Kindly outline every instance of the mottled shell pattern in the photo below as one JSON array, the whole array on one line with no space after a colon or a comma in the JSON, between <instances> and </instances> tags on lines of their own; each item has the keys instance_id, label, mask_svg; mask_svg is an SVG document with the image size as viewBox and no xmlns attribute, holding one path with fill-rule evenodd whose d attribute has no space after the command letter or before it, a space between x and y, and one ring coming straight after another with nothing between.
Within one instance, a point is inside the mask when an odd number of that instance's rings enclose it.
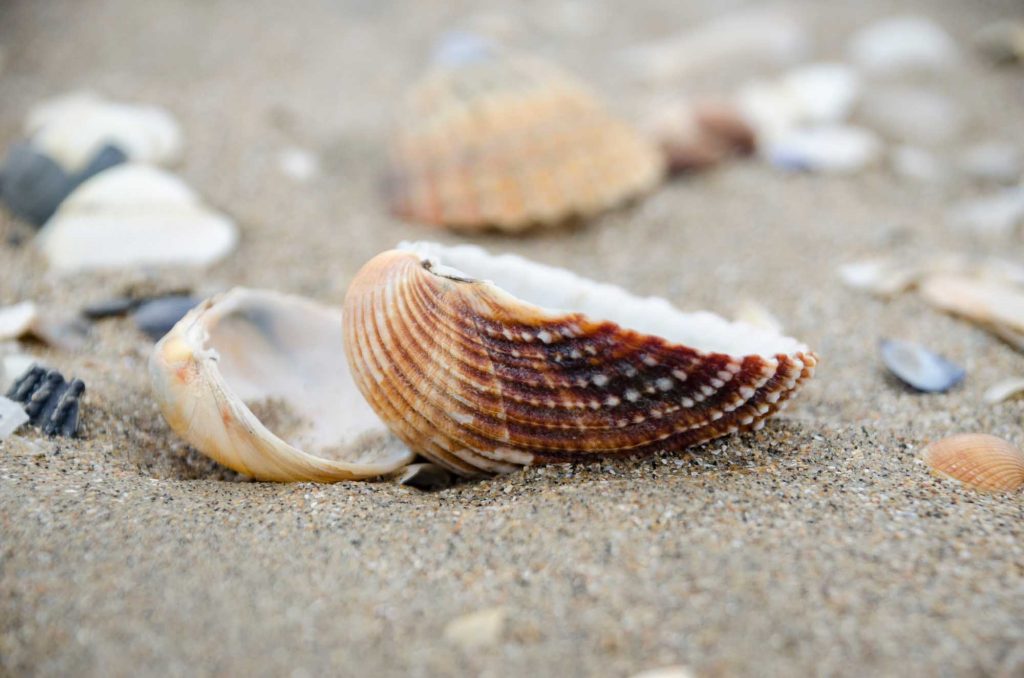
<instances>
[{"instance_id":1,"label":"mottled shell pattern","mask_svg":"<svg viewBox=\"0 0 1024 678\"><path fill-rule=\"evenodd\" d=\"M611 115L584 85L554 66L534 57L502 52L494 48L482 48L443 60L411 90L400 112L391 146L391 164L384 186L392 212L406 219L464 230L492 228L516 232L537 224L556 224L575 216L587 217L618 204L657 185L663 174L663 163L656 148L627 124Z\"/></svg>"},{"instance_id":2,"label":"mottled shell pattern","mask_svg":"<svg viewBox=\"0 0 1024 678\"><path fill-rule=\"evenodd\" d=\"M154 396L171 428L195 448L225 466L259 480L328 482L376 477L391 473L411 462L413 454L391 434L364 401L353 382L341 351L342 320L340 311L303 298L267 291L238 288L205 301L186 315L155 347L149 363Z\"/></svg>"},{"instance_id":3,"label":"mottled shell pattern","mask_svg":"<svg viewBox=\"0 0 1024 678\"><path fill-rule=\"evenodd\" d=\"M381 254L366 264L349 288L345 302L345 346L354 379L373 409L411 449L460 474L469 476L511 471L522 465L592 459L604 455L637 455L663 450L674 451L730 433L760 428L813 373L817 358L803 344L767 330L725 320L709 313L682 314L663 299L635 297L616 287L586 280L569 272L510 255L494 256L475 246L448 247L415 242ZM551 308L574 308L585 312L556 311Z\"/></svg>"},{"instance_id":4,"label":"mottled shell pattern","mask_svg":"<svg viewBox=\"0 0 1024 678\"><path fill-rule=\"evenodd\" d=\"M984 434L958 434L932 443L923 450L922 457L936 475L956 480L973 489L994 492L1016 491L1024 486L1024 453L1011 443L995 436Z\"/></svg>"}]
</instances>

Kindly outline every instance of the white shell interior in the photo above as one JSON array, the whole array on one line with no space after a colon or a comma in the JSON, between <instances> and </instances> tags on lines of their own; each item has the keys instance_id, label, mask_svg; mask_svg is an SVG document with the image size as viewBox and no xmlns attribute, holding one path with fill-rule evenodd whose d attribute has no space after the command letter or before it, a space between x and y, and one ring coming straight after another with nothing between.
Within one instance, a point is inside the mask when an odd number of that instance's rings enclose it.
<instances>
[{"instance_id":1,"label":"white shell interior","mask_svg":"<svg viewBox=\"0 0 1024 678\"><path fill-rule=\"evenodd\" d=\"M350 462L370 462L390 454L386 449L399 444L361 395L352 377L345 357L341 310L283 294L237 289L227 295L202 316L202 322L189 329L190 342L201 344L206 357L213 357L229 394L248 404L263 402L263 408L273 408L283 400L290 414L302 421L302 425L278 428L272 420L261 420L273 433L293 446L316 456Z\"/></svg>"},{"instance_id":2,"label":"white shell interior","mask_svg":"<svg viewBox=\"0 0 1024 678\"><path fill-rule=\"evenodd\" d=\"M703 351L739 356L754 354L768 356L806 351L807 347L798 341L767 329L740 322L730 322L715 314L703 311L688 313L680 311L663 298L635 296L616 286L587 279L566 270L534 262L516 255L491 255L480 247L469 245L448 246L427 242L402 242L397 249L410 251L431 262L431 270L436 274L459 279L486 280L519 299L552 312L580 312L595 320L609 320L634 331L661 337L669 341Z\"/></svg>"}]
</instances>

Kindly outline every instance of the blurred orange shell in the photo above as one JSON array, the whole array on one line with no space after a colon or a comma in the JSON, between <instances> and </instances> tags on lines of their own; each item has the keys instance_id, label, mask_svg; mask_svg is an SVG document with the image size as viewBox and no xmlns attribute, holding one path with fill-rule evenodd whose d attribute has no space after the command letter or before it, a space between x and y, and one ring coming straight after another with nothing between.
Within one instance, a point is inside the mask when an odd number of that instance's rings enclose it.
<instances>
[{"instance_id":1,"label":"blurred orange shell","mask_svg":"<svg viewBox=\"0 0 1024 678\"><path fill-rule=\"evenodd\" d=\"M630 126L611 115L590 91L574 78L540 59L491 51L452 63L440 64L412 89L403 106L392 138L390 167L385 182L386 198L393 212L406 219L464 230L492 228L517 232L537 224L553 225L574 217L587 217L614 206L657 185L663 174L663 164L657 149Z\"/></svg>"},{"instance_id":2,"label":"blurred orange shell","mask_svg":"<svg viewBox=\"0 0 1024 678\"><path fill-rule=\"evenodd\" d=\"M590 281L564 270L539 264L511 255L494 256L475 246L444 247L430 243L414 243L380 254L365 265L348 289L344 310L345 348L356 384L375 411L410 448L462 476L511 471L523 465L593 459L600 456L646 454L662 450L675 451L734 432L760 428L813 373L817 357L799 342L765 329L728 321L707 312L682 313L661 298L638 298L617 287Z\"/></svg>"},{"instance_id":3,"label":"blurred orange shell","mask_svg":"<svg viewBox=\"0 0 1024 678\"><path fill-rule=\"evenodd\" d=\"M974 489L997 492L1015 491L1024 486L1024 455L1019 448L1000 438L985 434L959 434L932 443L925 448L922 454L924 460L937 475L954 479Z\"/></svg>"}]
</instances>

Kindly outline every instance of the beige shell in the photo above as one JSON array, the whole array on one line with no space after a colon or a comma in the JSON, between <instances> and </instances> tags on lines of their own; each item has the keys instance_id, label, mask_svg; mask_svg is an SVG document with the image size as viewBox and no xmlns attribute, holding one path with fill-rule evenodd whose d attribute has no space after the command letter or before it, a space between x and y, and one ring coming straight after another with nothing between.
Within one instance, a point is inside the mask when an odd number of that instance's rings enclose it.
<instances>
[{"instance_id":1,"label":"beige shell","mask_svg":"<svg viewBox=\"0 0 1024 678\"><path fill-rule=\"evenodd\" d=\"M628 455L680 449L733 432L759 428L813 374L817 357L798 341L707 313L682 314L663 299L635 297L617 287L585 280L565 270L540 265L512 255L492 256L475 246L446 247L419 242L380 254L364 266L349 288L345 302L345 347L356 383L376 412L413 450L463 475L509 472L521 465L591 459L601 455ZM581 312L547 310L570 307Z\"/></svg>"},{"instance_id":2,"label":"beige shell","mask_svg":"<svg viewBox=\"0 0 1024 678\"><path fill-rule=\"evenodd\" d=\"M959 481L974 489L997 492L1014 491L1024 486L1024 455L1019 448L1000 438L985 434L959 434L932 443L923 450L922 457L936 474Z\"/></svg>"},{"instance_id":3,"label":"beige shell","mask_svg":"<svg viewBox=\"0 0 1024 678\"><path fill-rule=\"evenodd\" d=\"M755 131L743 118L735 106L725 101L709 100L701 100L693 102L683 101L668 102L653 110L643 127L661 149L671 172L695 171L708 168L732 157L751 154L756 148Z\"/></svg>"},{"instance_id":4,"label":"beige shell","mask_svg":"<svg viewBox=\"0 0 1024 678\"><path fill-rule=\"evenodd\" d=\"M387 199L393 212L411 220L470 231L489 227L516 232L537 224L556 224L575 216L586 217L612 207L657 185L663 174L662 160L656 148L628 125L611 115L583 85L551 64L532 57L490 52L471 59L437 67L409 92L392 138L391 164L385 183Z\"/></svg>"},{"instance_id":5,"label":"beige shell","mask_svg":"<svg viewBox=\"0 0 1024 678\"><path fill-rule=\"evenodd\" d=\"M342 354L342 319L340 311L297 297L272 292L239 288L208 300L190 312L156 345L149 363L154 395L169 426L196 449L226 466L259 480L327 482L375 477L392 473L411 461L413 454L389 433L356 389Z\"/></svg>"}]
</instances>

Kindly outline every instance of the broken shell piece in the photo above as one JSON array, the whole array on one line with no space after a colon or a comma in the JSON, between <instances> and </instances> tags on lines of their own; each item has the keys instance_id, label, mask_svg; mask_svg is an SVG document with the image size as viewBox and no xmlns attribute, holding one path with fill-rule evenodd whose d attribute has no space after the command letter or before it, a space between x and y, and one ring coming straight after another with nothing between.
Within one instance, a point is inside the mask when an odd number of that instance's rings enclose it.
<instances>
[{"instance_id":1,"label":"broken shell piece","mask_svg":"<svg viewBox=\"0 0 1024 678\"><path fill-rule=\"evenodd\" d=\"M938 274L927 277L920 285L920 293L927 302L938 309L966 318L987 328L1001 336L1024 335L1024 294L1019 287L993 279L985 279L953 274Z\"/></svg>"},{"instance_id":2,"label":"broken shell piece","mask_svg":"<svg viewBox=\"0 0 1024 678\"><path fill-rule=\"evenodd\" d=\"M662 158L648 140L614 116L577 80L542 60L486 50L453 63L439 65L413 88L406 100L392 140L391 165L385 184L388 203L395 214L415 221L472 230L489 227L517 232L535 224L554 225L575 216L587 217L614 206L655 186L663 174Z\"/></svg>"},{"instance_id":3,"label":"broken shell piece","mask_svg":"<svg viewBox=\"0 0 1024 678\"><path fill-rule=\"evenodd\" d=\"M6 397L0 396L0 442L1 442L13 435L21 426L29 422L29 417L20 404Z\"/></svg>"},{"instance_id":4,"label":"broken shell piece","mask_svg":"<svg viewBox=\"0 0 1024 678\"><path fill-rule=\"evenodd\" d=\"M1019 448L1000 438L985 434L958 434L932 443L924 448L921 456L936 474L956 480L973 489L996 492L1013 492L1024 486L1024 455Z\"/></svg>"},{"instance_id":5,"label":"broken shell piece","mask_svg":"<svg viewBox=\"0 0 1024 678\"><path fill-rule=\"evenodd\" d=\"M513 255L492 256L478 247L412 243L379 255L365 265L349 288L345 302L346 352L357 384L372 407L412 449L463 476L512 471L523 465L593 459L602 455L648 454L658 450L677 450L738 431L758 429L813 373L818 359L799 341L707 313L682 313L662 298L638 298L615 286L586 280L568 271L535 263Z\"/></svg>"},{"instance_id":6,"label":"broken shell piece","mask_svg":"<svg viewBox=\"0 0 1024 678\"><path fill-rule=\"evenodd\" d=\"M88 327L77 318L64 318L47 315L41 312L35 303L26 301L11 306L0 308L0 341L32 338L64 350L74 350L80 348L84 343L88 333Z\"/></svg>"},{"instance_id":7,"label":"broken shell piece","mask_svg":"<svg viewBox=\"0 0 1024 678\"><path fill-rule=\"evenodd\" d=\"M670 171L675 172L702 169L716 164L730 157L752 153L756 144L754 131L744 120L733 106L725 102L708 100L695 102L677 101L662 105L652 115L644 126L650 136L663 151Z\"/></svg>"},{"instance_id":8,"label":"broken shell piece","mask_svg":"<svg viewBox=\"0 0 1024 678\"><path fill-rule=\"evenodd\" d=\"M35 364L28 371L15 381L7 393L7 397L16 402L23 403L25 412L32 423L37 425L49 436L59 435L73 438L78 432L80 400L85 391L85 386L81 379L74 379L69 382L57 370L48 370Z\"/></svg>"},{"instance_id":9,"label":"broken shell piece","mask_svg":"<svg viewBox=\"0 0 1024 678\"><path fill-rule=\"evenodd\" d=\"M899 340L881 339L879 347L883 362L889 371L906 384L921 392L940 393L947 391L962 381L966 373L964 369L939 355L916 344Z\"/></svg>"},{"instance_id":10,"label":"broken shell piece","mask_svg":"<svg viewBox=\"0 0 1024 678\"><path fill-rule=\"evenodd\" d=\"M68 197L40 232L37 242L52 267L63 272L150 266L207 266L226 256L237 245L238 233L232 221L202 204L198 196L178 178L154 167L129 163L108 170L85 182Z\"/></svg>"},{"instance_id":11,"label":"broken shell piece","mask_svg":"<svg viewBox=\"0 0 1024 678\"><path fill-rule=\"evenodd\" d=\"M389 433L356 389L342 354L342 312L302 298L272 292L239 288L208 300L188 313L155 347L150 360L150 373L155 397L170 428L201 452L230 468L260 480L330 482L388 475L411 461L413 454Z\"/></svg>"},{"instance_id":12,"label":"broken shell piece","mask_svg":"<svg viewBox=\"0 0 1024 678\"><path fill-rule=\"evenodd\" d=\"M996 404L1015 397L1024 392L1024 378L1020 377L1016 377L1004 380L995 384L985 391L982 399L987 403L992 404Z\"/></svg>"},{"instance_id":13,"label":"broken shell piece","mask_svg":"<svg viewBox=\"0 0 1024 678\"><path fill-rule=\"evenodd\" d=\"M164 109L150 106L121 104L105 100L91 92L78 92L44 102L30 111L25 125L26 131L33 139L33 143L54 158L69 172L77 172L104 146L109 144L118 147L133 161L162 164L174 162L180 154L182 143L181 131L173 117Z\"/></svg>"}]
</instances>

